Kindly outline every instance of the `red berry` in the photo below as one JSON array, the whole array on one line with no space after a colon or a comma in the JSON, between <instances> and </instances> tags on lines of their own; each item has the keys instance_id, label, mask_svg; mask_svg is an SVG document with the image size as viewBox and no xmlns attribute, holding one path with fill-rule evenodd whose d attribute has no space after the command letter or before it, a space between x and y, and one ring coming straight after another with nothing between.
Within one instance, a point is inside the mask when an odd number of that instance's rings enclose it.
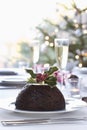
<instances>
[{"instance_id":1,"label":"red berry","mask_svg":"<svg viewBox=\"0 0 87 130\"><path fill-rule=\"evenodd\" d=\"M36 81L39 82L43 81L42 80L42 74L40 73L38 73L36 77Z\"/></svg>"},{"instance_id":2,"label":"red berry","mask_svg":"<svg viewBox=\"0 0 87 130\"><path fill-rule=\"evenodd\" d=\"M48 76L49 75L45 74L38 73L36 77L36 80L38 83L44 81Z\"/></svg>"},{"instance_id":3,"label":"red berry","mask_svg":"<svg viewBox=\"0 0 87 130\"><path fill-rule=\"evenodd\" d=\"M47 74L43 74L43 81L49 76Z\"/></svg>"}]
</instances>

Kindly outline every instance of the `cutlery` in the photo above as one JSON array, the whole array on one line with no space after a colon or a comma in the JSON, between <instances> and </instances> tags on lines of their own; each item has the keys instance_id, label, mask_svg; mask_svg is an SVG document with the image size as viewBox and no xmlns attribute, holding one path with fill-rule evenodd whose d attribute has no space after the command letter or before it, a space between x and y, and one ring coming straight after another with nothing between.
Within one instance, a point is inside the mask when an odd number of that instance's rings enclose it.
<instances>
[{"instance_id":1,"label":"cutlery","mask_svg":"<svg viewBox=\"0 0 87 130\"><path fill-rule=\"evenodd\" d=\"M1 121L2 125L5 126L10 126L25 125L34 125L41 124L39 125L52 124L73 124L84 123L82 124L86 123L87 123L87 122L84 121L87 121L87 117L71 117L73 118L69 117L65 118L67 117L63 118L58 118L52 119L48 118L40 119L27 119L13 120L7 120Z\"/></svg>"}]
</instances>

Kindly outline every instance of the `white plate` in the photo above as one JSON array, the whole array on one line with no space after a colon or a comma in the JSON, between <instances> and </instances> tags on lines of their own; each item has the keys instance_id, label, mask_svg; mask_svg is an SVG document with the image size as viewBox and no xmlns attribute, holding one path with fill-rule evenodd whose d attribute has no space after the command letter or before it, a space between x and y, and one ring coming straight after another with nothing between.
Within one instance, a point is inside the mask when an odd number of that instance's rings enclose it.
<instances>
[{"instance_id":1,"label":"white plate","mask_svg":"<svg viewBox=\"0 0 87 130\"><path fill-rule=\"evenodd\" d=\"M24 111L16 109L15 108L14 100L12 99L6 99L8 100L4 99L2 100L0 100L0 108L3 109L14 112L22 113L31 114L50 114L57 113L55 114L61 113L65 113L75 111L84 107L87 107L87 103L86 103L83 101L79 99L66 99L66 109L65 110L55 111Z\"/></svg>"}]
</instances>

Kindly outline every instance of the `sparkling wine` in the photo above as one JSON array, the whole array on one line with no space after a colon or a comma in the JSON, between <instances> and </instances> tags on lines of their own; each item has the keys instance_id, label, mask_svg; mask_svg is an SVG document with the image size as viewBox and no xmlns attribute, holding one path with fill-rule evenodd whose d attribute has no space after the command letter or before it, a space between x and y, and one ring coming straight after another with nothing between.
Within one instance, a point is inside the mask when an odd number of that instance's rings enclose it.
<instances>
[{"instance_id":1,"label":"sparkling wine","mask_svg":"<svg viewBox=\"0 0 87 130\"><path fill-rule=\"evenodd\" d=\"M31 46L32 53L32 57L33 65L37 64L37 63L39 60L39 56L40 48L39 41L37 40L33 40L32 42L31 40L30 48Z\"/></svg>"},{"instance_id":2,"label":"sparkling wine","mask_svg":"<svg viewBox=\"0 0 87 130\"><path fill-rule=\"evenodd\" d=\"M56 59L58 66L60 69L65 69L67 64L68 54L68 46L66 45L55 45L55 49Z\"/></svg>"},{"instance_id":3,"label":"sparkling wine","mask_svg":"<svg viewBox=\"0 0 87 130\"><path fill-rule=\"evenodd\" d=\"M39 58L39 46L38 45L34 45L33 48L33 62L34 64L38 62Z\"/></svg>"}]
</instances>

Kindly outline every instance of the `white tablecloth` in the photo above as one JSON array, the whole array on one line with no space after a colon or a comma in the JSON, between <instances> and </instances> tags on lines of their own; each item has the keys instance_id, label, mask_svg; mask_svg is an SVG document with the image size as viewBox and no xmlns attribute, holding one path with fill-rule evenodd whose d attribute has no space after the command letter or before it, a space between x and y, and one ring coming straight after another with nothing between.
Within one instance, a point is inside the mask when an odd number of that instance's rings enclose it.
<instances>
[{"instance_id":1,"label":"white tablecloth","mask_svg":"<svg viewBox=\"0 0 87 130\"><path fill-rule=\"evenodd\" d=\"M55 129L56 130L66 130L64 129L70 130L77 129L75 130L79 129L77 130L83 130L81 129L87 130L87 123L85 120L85 123L80 123L76 124L78 123L72 124L59 124L43 125L33 125L17 126L3 126L0 122L0 130L20 130L18 129L25 130L49 130L47 129L51 130ZM29 114L25 114L17 113L10 111L0 109L0 121L5 120L19 119L30 118L34 118L33 116ZM75 117L81 116L79 117L87 116L87 108L86 107L79 110L72 112L60 114L54 114L51 116L56 117L60 117L58 116L65 117L73 117L77 116ZM7 90L5 89L1 90L0 88L0 100L9 98L16 97L20 90L21 89L7 89Z\"/></svg>"}]
</instances>

